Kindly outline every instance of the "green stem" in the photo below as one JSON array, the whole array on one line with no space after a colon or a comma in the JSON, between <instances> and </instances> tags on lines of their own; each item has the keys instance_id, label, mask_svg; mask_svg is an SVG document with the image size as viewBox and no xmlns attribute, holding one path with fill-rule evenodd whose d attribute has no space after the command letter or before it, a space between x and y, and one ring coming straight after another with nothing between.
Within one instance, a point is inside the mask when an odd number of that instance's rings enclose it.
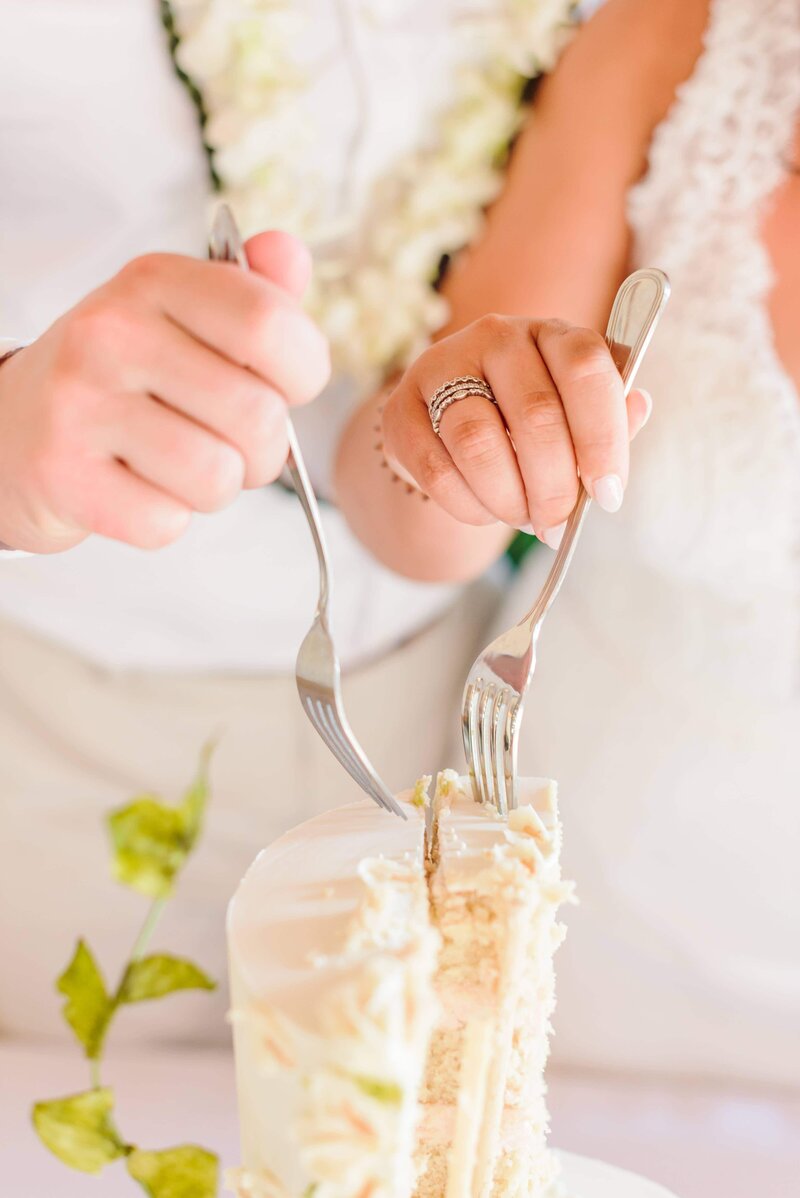
<instances>
[{"instance_id":1,"label":"green stem","mask_svg":"<svg viewBox=\"0 0 800 1198\"><path fill-rule=\"evenodd\" d=\"M163 898L159 898L152 903L149 909L145 920L134 944L130 957L130 964L137 962L143 957L148 947L153 934L165 908L167 900ZM128 972L129 966L127 966L117 991L119 995Z\"/></svg>"},{"instance_id":2,"label":"green stem","mask_svg":"<svg viewBox=\"0 0 800 1198\"><path fill-rule=\"evenodd\" d=\"M98 1041L95 1058L90 1061L91 1082L94 1089L101 1088L101 1063L104 1046L111 1024L122 1001L125 986L132 966L143 958L166 906L166 898L158 898L150 905L147 915L134 943L129 959L123 970L115 991L111 998L105 1023Z\"/></svg>"}]
</instances>

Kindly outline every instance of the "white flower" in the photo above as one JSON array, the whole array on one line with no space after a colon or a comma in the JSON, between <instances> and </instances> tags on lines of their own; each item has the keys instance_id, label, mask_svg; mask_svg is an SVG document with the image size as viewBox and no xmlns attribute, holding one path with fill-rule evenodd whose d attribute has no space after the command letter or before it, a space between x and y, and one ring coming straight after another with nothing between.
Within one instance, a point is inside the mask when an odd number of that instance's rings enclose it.
<instances>
[{"instance_id":1,"label":"white flower","mask_svg":"<svg viewBox=\"0 0 800 1198\"><path fill-rule=\"evenodd\" d=\"M523 79L551 66L566 39L572 8L571 0L497 0L496 9L464 15L454 29L462 40L463 64L455 73L453 98L429 144L402 156L372 188L355 237L350 235L346 262L331 270L320 269L308 296L308 307L330 338L336 366L370 384L411 359L447 317L447 305L432 288L441 258L461 250L480 231L483 211L502 186L501 156L520 124L519 98ZM201 92L207 115L206 136L223 189L247 236L263 227L282 227L307 239L313 248L330 237L329 186L315 177L313 147L316 134L301 98L312 82L301 65L299 52L308 14L293 0L171 0L179 41L176 59ZM386 24L398 19L410 0L360 0L359 18Z\"/></svg>"}]
</instances>

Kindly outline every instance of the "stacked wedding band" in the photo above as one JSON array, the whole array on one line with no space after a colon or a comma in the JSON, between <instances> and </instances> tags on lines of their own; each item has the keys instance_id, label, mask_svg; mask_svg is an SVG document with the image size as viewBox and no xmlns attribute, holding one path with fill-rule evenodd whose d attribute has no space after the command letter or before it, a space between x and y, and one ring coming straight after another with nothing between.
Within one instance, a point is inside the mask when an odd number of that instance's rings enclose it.
<instances>
[{"instance_id":1,"label":"stacked wedding band","mask_svg":"<svg viewBox=\"0 0 800 1198\"><path fill-rule=\"evenodd\" d=\"M438 388L430 399L428 405L429 413L434 432L439 436L441 421L444 413L452 404L472 396L477 396L485 399L497 406L497 401L491 388L485 380L474 376L461 376L447 382Z\"/></svg>"}]
</instances>

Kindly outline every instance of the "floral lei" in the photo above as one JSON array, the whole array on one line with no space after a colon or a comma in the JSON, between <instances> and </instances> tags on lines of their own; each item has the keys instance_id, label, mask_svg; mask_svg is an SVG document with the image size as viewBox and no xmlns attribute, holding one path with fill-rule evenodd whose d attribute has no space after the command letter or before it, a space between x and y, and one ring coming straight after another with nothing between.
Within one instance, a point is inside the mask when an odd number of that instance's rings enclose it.
<instances>
[{"instance_id":1,"label":"floral lei","mask_svg":"<svg viewBox=\"0 0 800 1198\"><path fill-rule=\"evenodd\" d=\"M498 0L495 11L464 12L456 31L468 40L467 59L456 68L452 102L439 114L430 142L396 159L391 170L374 182L357 227L330 221L320 210L321 194L309 166L307 153L313 133L297 99L310 85L309 74L297 62L295 50L307 20L299 0L161 0L176 67L192 93L200 113L215 186L231 204L246 234L265 227L281 227L305 238L315 253L316 270L307 305L330 339L336 367L371 386L413 358L448 317L447 305L437 289L442 262L473 240L481 227L484 209L500 191L509 146L520 125L526 85L552 66L569 33L575 0ZM342 23L343 43L347 47L348 0L333 0ZM359 0L361 9L374 9L378 0ZM358 63L352 68L358 86Z\"/></svg>"}]
</instances>

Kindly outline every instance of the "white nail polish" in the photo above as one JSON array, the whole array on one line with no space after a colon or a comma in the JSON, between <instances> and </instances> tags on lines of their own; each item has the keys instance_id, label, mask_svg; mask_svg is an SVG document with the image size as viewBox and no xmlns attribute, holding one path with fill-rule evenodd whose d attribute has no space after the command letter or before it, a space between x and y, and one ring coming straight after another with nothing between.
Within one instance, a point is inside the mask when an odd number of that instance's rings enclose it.
<instances>
[{"instance_id":1,"label":"white nail polish","mask_svg":"<svg viewBox=\"0 0 800 1198\"><path fill-rule=\"evenodd\" d=\"M639 387L639 391L646 403L646 412L641 425L642 429L647 424L651 417L653 409L653 399L649 391Z\"/></svg>"},{"instance_id":2,"label":"white nail polish","mask_svg":"<svg viewBox=\"0 0 800 1198\"><path fill-rule=\"evenodd\" d=\"M535 535L532 525L528 524L529 525L519 526L517 531L531 536Z\"/></svg>"},{"instance_id":3,"label":"white nail polish","mask_svg":"<svg viewBox=\"0 0 800 1198\"><path fill-rule=\"evenodd\" d=\"M562 541L566 527L566 520L560 524L549 529L543 531L540 539L552 549L557 551Z\"/></svg>"},{"instance_id":4,"label":"white nail polish","mask_svg":"<svg viewBox=\"0 0 800 1198\"><path fill-rule=\"evenodd\" d=\"M617 512L622 505L624 493L620 477L615 474L609 474L595 481L592 490L593 498L604 511L611 513Z\"/></svg>"}]
</instances>

